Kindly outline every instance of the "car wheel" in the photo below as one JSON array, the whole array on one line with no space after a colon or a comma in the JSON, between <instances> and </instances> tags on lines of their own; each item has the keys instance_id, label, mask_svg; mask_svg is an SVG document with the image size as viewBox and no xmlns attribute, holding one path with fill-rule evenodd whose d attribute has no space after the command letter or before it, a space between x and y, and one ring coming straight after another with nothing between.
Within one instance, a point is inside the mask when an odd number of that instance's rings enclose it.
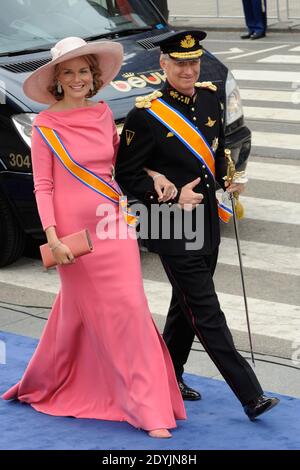
<instances>
[{"instance_id":1,"label":"car wheel","mask_svg":"<svg viewBox=\"0 0 300 470\"><path fill-rule=\"evenodd\" d=\"M25 243L25 235L18 223L10 208L5 199L0 195L0 267L3 267L12 263L19 258L23 254Z\"/></svg>"}]
</instances>

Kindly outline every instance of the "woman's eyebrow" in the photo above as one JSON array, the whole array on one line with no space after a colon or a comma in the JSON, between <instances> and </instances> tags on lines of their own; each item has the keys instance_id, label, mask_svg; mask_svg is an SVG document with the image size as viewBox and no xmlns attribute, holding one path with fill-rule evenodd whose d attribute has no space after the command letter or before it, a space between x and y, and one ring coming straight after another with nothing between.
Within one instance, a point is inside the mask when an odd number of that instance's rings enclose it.
<instances>
[{"instance_id":1,"label":"woman's eyebrow","mask_svg":"<svg viewBox=\"0 0 300 470\"><path fill-rule=\"evenodd\" d=\"M79 69L79 71L88 70L89 67L87 66L85 67L83 67ZM73 71L73 69L69 68L62 68L62 71Z\"/></svg>"}]
</instances>

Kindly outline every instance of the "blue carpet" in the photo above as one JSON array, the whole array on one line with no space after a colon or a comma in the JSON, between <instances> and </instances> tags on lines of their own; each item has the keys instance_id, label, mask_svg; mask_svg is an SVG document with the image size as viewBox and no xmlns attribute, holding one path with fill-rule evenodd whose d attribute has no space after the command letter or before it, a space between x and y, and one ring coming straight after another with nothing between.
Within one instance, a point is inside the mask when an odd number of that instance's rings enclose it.
<instances>
[{"instance_id":1,"label":"blue carpet","mask_svg":"<svg viewBox=\"0 0 300 470\"><path fill-rule=\"evenodd\" d=\"M203 400L199 402L186 402L188 420L179 424L178 428L174 430L172 439L160 440L149 438L145 432L137 430L125 423L101 421L100 420L53 417L37 412L28 405L16 401L6 402L0 399L1 432L0 437L0 449L44 449L83 449L103 450L172 449L188 450L245 449L300 449L300 400L286 396L281 396L281 402L278 407L255 422L250 422L244 413L239 403L225 383L219 381L188 374L186 378L191 386L200 390L203 395ZM0 338L6 345L6 364L0 364L0 395L19 380L37 344L36 340L22 336L0 332Z\"/></svg>"}]
</instances>

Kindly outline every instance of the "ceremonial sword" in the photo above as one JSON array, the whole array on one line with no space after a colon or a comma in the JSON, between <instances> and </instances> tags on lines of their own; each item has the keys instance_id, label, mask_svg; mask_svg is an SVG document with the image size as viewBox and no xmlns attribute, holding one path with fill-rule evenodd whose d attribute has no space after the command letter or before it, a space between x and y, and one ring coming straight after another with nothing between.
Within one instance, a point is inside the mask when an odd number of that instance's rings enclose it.
<instances>
[{"instance_id":1,"label":"ceremonial sword","mask_svg":"<svg viewBox=\"0 0 300 470\"><path fill-rule=\"evenodd\" d=\"M237 247L239 262L241 278L243 293L245 309L247 323L248 333L250 348L252 363L255 368L255 362L253 350L250 323L246 290L245 284L243 267L242 256L240 245L240 241L238 229L237 216L236 212L235 199L238 200L238 193L229 193L229 197L231 201L233 216L235 235ZM230 184L230 183L234 182L234 175L239 175L235 170L235 165L232 159L230 149L225 149L224 151L227 162L227 175L224 179Z\"/></svg>"}]
</instances>

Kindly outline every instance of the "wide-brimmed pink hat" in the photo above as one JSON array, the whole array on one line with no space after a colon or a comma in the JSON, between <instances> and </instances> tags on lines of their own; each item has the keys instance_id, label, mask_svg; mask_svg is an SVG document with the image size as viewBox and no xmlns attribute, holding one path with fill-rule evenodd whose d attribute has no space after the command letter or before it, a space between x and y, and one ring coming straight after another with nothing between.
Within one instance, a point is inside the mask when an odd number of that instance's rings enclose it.
<instances>
[{"instance_id":1,"label":"wide-brimmed pink hat","mask_svg":"<svg viewBox=\"0 0 300 470\"><path fill-rule=\"evenodd\" d=\"M97 59L99 67L101 71L101 79L103 82L102 88L109 84L117 74L121 68L123 57L123 48L121 44L113 41L103 41L88 43L84 40L78 37L68 37L59 41L51 50L52 59L50 62L34 71L24 82L23 87L25 94L34 101L45 104L51 104L56 101L55 97L48 91L48 87L52 84L55 65L70 59L84 55L93 54Z\"/></svg>"}]
</instances>

